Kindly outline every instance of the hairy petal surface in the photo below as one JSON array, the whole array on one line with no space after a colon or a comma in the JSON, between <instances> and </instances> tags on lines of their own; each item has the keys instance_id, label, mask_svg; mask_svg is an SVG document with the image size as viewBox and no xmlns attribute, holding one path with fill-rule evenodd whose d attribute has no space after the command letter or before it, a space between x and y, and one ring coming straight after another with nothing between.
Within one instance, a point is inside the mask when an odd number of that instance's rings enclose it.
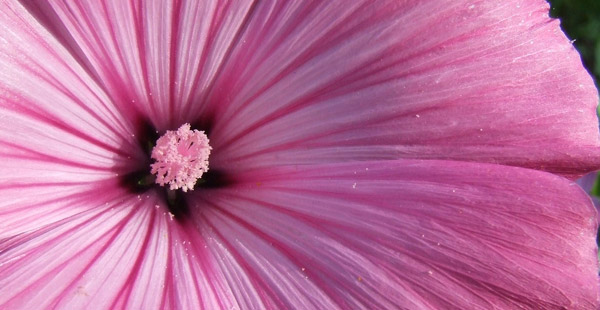
<instances>
[{"instance_id":1,"label":"hairy petal surface","mask_svg":"<svg viewBox=\"0 0 600 310\"><path fill-rule=\"evenodd\" d=\"M324 309L379 309L396 308L419 309L558 309L562 308L593 309L599 305L596 252L596 212L586 194L576 185L552 174L526 169L494 165L438 161L418 161L400 160L305 167L272 168L248 173L236 187L197 195L198 206L192 209L197 227L208 228L207 235L217 243L208 245L220 257L219 261L230 273L234 270L247 276L247 281L229 280L237 300L243 301L242 308L251 306L249 297L259 298L271 308Z\"/></svg>"},{"instance_id":2,"label":"hairy petal surface","mask_svg":"<svg viewBox=\"0 0 600 310\"><path fill-rule=\"evenodd\" d=\"M209 102L214 103L215 125L211 137L216 160L211 164L226 167L235 162L242 167L301 163L314 163L397 158L445 159L500 163L541 169L566 175L580 174L598 165L597 95L593 82L582 66L578 54L561 31L557 21L548 18L548 4L542 0L476 1L340 1L318 2L267 1L259 3L209 96Z\"/></svg>"}]
</instances>

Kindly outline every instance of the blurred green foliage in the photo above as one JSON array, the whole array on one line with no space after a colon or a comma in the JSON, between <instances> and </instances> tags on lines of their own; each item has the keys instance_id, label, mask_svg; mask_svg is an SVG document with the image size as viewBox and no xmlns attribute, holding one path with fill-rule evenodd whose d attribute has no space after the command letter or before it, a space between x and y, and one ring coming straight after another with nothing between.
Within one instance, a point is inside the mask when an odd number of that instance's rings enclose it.
<instances>
[{"instance_id":1,"label":"blurred green foliage","mask_svg":"<svg viewBox=\"0 0 600 310\"><path fill-rule=\"evenodd\" d=\"M575 40L574 44L581 54L584 64L588 70L593 76L598 87L600 80L600 0L549 0L551 7L550 15L561 19L561 26L569 38Z\"/></svg>"}]
</instances>

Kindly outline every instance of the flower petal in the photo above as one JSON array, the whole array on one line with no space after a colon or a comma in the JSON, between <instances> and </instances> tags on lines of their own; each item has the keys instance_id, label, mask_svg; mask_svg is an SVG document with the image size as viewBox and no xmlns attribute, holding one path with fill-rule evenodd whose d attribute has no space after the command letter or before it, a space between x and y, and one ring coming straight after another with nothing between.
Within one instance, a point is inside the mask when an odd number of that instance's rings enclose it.
<instances>
[{"instance_id":1,"label":"flower petal","mask_svg":"<svg viewBox=\"0 0 600 310\"><path fill-rule=\"evenodd\" d=\"M206 248L204 240L196 231L188 230L173 219L154 194L150 193L135 197L113 189L102 188L102 196L97 192L84 192L59 199L45 193L46 201L37 201L29 209L28 217L20 217L21 222L33 221L32 225L11 225L19 214L14 210L24 208L17 204L12 208L0 207L0 223L9 225L0 229L0 309L90 309L230 309L238 306L213 255Z\"/></svg>"},{"instance_id":2,"label":"flower petal","mask_svg":"<svg viewBox=\"0 0 600 310\"><path fill-rule=\"evenodd\" d=\"M0 179L4 185L7 177L13 182L25 178L38 182L71 180L80 181L114 176L115 166L124 165L123 160L140 154L139 146L131 134L133 128L131 114L116 108L102 89L75 58L34 18L19 4L12 0L0 6L0 157L0 169L4 172ZM51 171L46 174L39 171Z\"/></svg>"},{"instance_id":3,"label":"flower petal","mask_svg":"<svg viewBox=\"0 0 600 310\"><path fill-rule=\"evenodd\" d=\"M64 299L78 301L99 293L83 285L73 286L73 283L87 281L90 286L102 285L104 281L97 270L101 266L109 275L112 271L116 274L134 267L132 257L136 252L140 235L131 233L145 219L132 217L136 210L132 208L123 208L119 206L113 192L107 192L111 197L106 200L83 195L76 202L66 197L51 205L52 199L45 204L33 205L40 209L49 207L58 211L54 220L43 225L39 217L39 212L31 212L36 220L37 224L34 228L27 227L11 236L0 239L0 257L1 291L0 304L2 308L22 309L29 308L49 308ZM92 268L92 274L85 274L97 262L110 263L111 269L101 265ZM8 213L3 212L2 221L9 219L14 215L9 208ZM104 296L115 294L112 287L103 292ZM127 264L119 263L119 254L126 258ZM104 304L106 309L110 304L110 300L104 300L99 306ZM113 256L103 255L107 249ZM120 231L130 232L121 236ZM116 250L110 247L111 242ZM126 250L129 245L131 250Z\"/></svg>"},{"instance_id":4,"label":"flower petal","mask_svg":"<svg viewBox=\"0 0 600 310\"><path fill-rule=\"evenodd\" d=\"M207 245L219 249L220 263L233 265L250 278L252 286L234 293L238 300L245 300L244 292L255 292L274 308L314 309L386 309L391 308L424 309L552 309L557 308L596 309L599 303L596 249L596 213L585 193L573 183L552 174L526 169L495 165L439 161L416 161L400 160L305 167L272 168L249 173L234 188L195 193L198 202L194 216L198 227L204 227L214 241Z\"/></svg>"},{"instance_id":5,"label":"flower petal","mask_svg":"<svg viewBox=\"0 0 600 310\"><path fill-rule=\"evenodd\" d=\"M118 104L133 107L150 120L159 130L172 129L197 117L188 113L191 107L202 108L206 90L211 88L214 76L218 75L222 63L228 56L230 47L237 42L237 34L243 27L254 6L252 2L236 3L224 1L131 1L109 0L105 1L80 1L76 2L50 1L51 13L44 12L43 17L51 14L53 18L44 18L51 28L65 29L71 39L103 82L107 90ZM29 4L33 12L45 11L37 4Z\"/></svg>"},{"instance_id":6,"label":"flower petal","mask_svg":"<svg viewBox=\"0 0 600 310\"><path fill-rule=\"evenodd\" d=\"M567 175L580 174L600 165L598 123L595 110L598 100L594 84L582 66L578 55L559 27L559 21L548 18L548 3L542 0L478 1L340 1L319 2L263 2L259 4L218 80L208 100L214 103L215 124L210 137L215 155L211 164L225 168L234 162L241 167L268 165L397 158L446 159L500 163L546 170Z\"/></svg>"}]
</instances>

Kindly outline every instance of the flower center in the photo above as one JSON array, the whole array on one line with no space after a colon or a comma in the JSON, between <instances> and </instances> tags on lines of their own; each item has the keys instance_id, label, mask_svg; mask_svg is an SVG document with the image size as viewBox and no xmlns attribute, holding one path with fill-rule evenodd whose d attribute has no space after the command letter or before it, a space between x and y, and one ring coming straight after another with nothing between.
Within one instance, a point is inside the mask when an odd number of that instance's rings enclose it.
<instances>
[{"instance_id":1,"label":"flower center","mask_svg":"<svg viewBox=\"0 0 600 310\"><path fill-rule=\"evenodd\" d=\"M176 131L168 131L158 139L151 153L151 158L155 160L155 163L151 164L151 173L156 175L156 182L162 186L168 183L171 190L175 190L181 188L185 193L189 190L193 190L196 181L201 178L204 173L208 171L208 160L211 149L208 138L204 131L192 130L190 124L185 123Z\"/></svg>"}]
</instances>

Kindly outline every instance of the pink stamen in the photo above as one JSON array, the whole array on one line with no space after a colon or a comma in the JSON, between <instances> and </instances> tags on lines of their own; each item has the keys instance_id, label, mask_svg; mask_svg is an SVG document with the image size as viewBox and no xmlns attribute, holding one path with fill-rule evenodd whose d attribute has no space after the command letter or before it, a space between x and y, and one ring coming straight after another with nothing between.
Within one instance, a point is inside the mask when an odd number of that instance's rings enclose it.
<instances>
[{"instance_id":1,"label":"pink stamen","mask_svg":"<svg viewBox=\"0 0 600 310\"><path fill-rule=\"evenodd\" d=\"M151 165L151 173L156 175L156 182L162 186L168 183L172 191L180 188L185 192L193 189L196 182L203 174L208 171L208 159L211 149L208 138L203 131L191 130L191 125L186 123L180 127L177 131L168 131L158 139L156 145L152 151L151 156L156 162Z\"/></svg>"}]
</instances>

